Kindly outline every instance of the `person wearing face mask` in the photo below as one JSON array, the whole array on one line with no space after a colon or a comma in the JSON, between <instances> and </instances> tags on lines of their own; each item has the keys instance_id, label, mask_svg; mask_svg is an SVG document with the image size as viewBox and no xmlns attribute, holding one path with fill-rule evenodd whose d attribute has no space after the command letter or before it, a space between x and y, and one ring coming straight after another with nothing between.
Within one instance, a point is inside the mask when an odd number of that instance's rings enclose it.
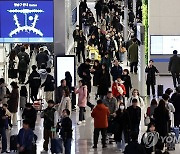
<instances>
[{"instance_id":1,"label":"person wearing face mask","mask_svg":"<svg viewBox=\"0 0 180 154\"><path fill-rule=\"evenodd\" d=\"M115 142L116 140L118 150L122 151L122 153L125 149L125 144L128 143L129 139L128 135L130 131L130 120L129 115L125 108L125 104L121 102L119 108L116 112L116 116L114 120L116 123L116 125L114 129L115 129L114 136Z\"/></svg>"},{"instance_id":2,"label":"person wearing face mask","mask_svg":"<svg viewBox=\"0 0 180 154\"><path fill-rule=\"evenodd\" d=\"M150 60L149 62L149 66L146 67L145 71L147 75L146 79L147 89L147 95L150 96L150 86L152 89L152 94L154 98L155 96L155 90L156 78L155 74L156 76L156 73L160 73L159 72L155 66L153 64L153 60Z\"/></svg>"}]
</instances>

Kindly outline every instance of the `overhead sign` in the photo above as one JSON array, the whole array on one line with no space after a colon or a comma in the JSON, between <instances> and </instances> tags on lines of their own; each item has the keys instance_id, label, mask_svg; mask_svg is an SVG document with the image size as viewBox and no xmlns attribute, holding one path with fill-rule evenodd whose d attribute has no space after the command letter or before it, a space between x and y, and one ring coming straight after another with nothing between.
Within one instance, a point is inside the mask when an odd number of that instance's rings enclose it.
<instances>
[{"instance_id":1,"label":"overhead sign","mask_svg":"<svg viewBox=\"0 0 180 154\"><path fill-rule=\"evenodd\" d=\"M17 1L13 0L9 1L11 0L6 1L0 0L0 42L53 42L53 35L54 31L53 29L54 25L53 14L53 0L41 0L35 1L30 0L26 1L27 0L19 0Z\"/></svg>"}]
</instances>

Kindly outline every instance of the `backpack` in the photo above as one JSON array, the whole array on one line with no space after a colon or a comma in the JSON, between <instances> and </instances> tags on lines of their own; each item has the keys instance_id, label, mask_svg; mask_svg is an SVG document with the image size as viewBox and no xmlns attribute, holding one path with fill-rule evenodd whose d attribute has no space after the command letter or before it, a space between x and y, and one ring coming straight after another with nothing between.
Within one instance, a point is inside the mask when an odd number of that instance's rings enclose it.
<instances>
[{"instance_id":1,"label":"backpack","mask_svg":"<svg viewBox=\"0 0 180 154\"><path fill-rule=\"evenodd\" d=\"M21 67L26 67L27 63L25 59L25 55L22 55L20 59L19 64Z\"/></svg>"}]
</instances>

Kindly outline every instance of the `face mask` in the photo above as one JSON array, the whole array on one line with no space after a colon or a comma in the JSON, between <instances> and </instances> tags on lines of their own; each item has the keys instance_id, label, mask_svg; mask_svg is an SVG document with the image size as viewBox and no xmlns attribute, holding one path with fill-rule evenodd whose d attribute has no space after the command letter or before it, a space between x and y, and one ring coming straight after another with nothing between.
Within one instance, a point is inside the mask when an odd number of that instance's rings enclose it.
<instances>
[{"instance_id":1,"label":"face mask","mask_svg":"<svg viewBox=\"0 0 180 154\"><path fill-rule=\"evenodd\" d=\"M120 109L123 110L124 110L125 106L120 106Z\"/></svg>"},{"instance_id":2,"label":"face mask","mask_svg":"<svg viewBox=\"0 0 180 154\"><path fill-rule=\"evenodd\" d=\"M0 107L3 107L3 104L0 104Z\"/></svg>"},{"instance_id":3,"label":"face mask","mask_svg":"<svg viewBox=\"0 0 180 154\"><path fill-rule=\"evenodd\" d=\"M77 28L76 26L76 30L79 30L78 26Z\"/></svg>"}]
</instances>

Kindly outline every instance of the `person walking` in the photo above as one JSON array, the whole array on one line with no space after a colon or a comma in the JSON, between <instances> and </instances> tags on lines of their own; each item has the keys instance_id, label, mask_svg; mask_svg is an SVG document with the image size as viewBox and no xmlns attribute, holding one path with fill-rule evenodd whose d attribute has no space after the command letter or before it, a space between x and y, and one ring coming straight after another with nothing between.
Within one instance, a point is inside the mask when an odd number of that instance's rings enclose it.
<instances>
[{"instance_id":1,"label":"person walking","mask_svg":"<svg viewBox=\"0 0 180 154\"><path fill-rule=\"evenodd\" d=\"M47 75L45 82L40 86L43 87L44 87L45 97L46 102L50 101L48 100L53 100L53 92L55 89L55 81L54 77L50 74L51 72L51 68L48 68L46 69L48 74Z\"/></svg>"},{"instance_id":2,"label":"person walking","mask_svg":"<svg viewBox=\"0 0 180 154\"><path fill-rule=\"evenodd\" d=\"M173 80L174 87L175 89L177 87L177 83L180 84L179 74L180 72L180 66L179 68L180 64L180 58L177 54L178 52L179 51L175 50L173 51L173 55L170 59L168 67L168 71L171 72Z\"/></svg>"},{"instance_id":3,"label":"person walking","mask_svg":"<svg viewBox=\"0 0 180 154\"><path fill-rule=\"evenodd\" d=\"M40 74L37 72L36 67L37 69L36 65L33 65L32 68L32 73L29 75L28 80L25 84L28 84L29 82L30 92L30 96L33 103L36 99L37 101L37 97L38 93L41 83L41 79Z\"/></svg>"},{"instance_id":4,"label":"person walking","mask_svg":"<svg viewBox=\"0 0 180 154\"><path fill-rule=\"evenodd\" d=\"M1 153L6 154L7 153L11 153L7 151L7 141L6 132L5 125L5 121L7 117L6 116L6 112L3 108L3 104L1 102L0 107L0 134L2 138L1 142L2 140L2 149Z\"/></svg>"},{"instance_id":5,"label":"person walking","mask_svg":"<svg viewBox=\"0 0 180 154\"><path fill-rule=\"evenodd\" d=\"M45 149L41 152L46 152L47 154L48 150L49 138L53 139L52 138L52 133L51 129L56 127L57 126L58 118L58 114L56 110L54 108L54 101L52 100L50 100L46 103L48 103L48 107L42 112L41 117L42 118L44 118L44 124L43 122L44 130L44 138L43 149Z\"/></svg>"},{"instance_id":6,"label":"person walking","mask_svg":"<svg viewBox=\"0 0 180 154\"><path fill-rule=\"evenodd\" d=\"M87 122L85 120L85 114L84 116L85 112L85 108L87 104L87 87L82 79L81 81L80 79L79 84L79 88L77 89L76 87L75 92L77 95L78 93L78 105L80 110L79 111L79 122L76 124L80 125L83 121L83 123Z\"/></svg>"},{"instance_id":7,"label":"person walking","mask_svg":"<svg viewBox=\"0 0 180 154\"><path fill-rule=\"evenodd\" d=\"M24 84L26 77L26 75L28 67L30 61L29 56L25 51L25 47L21 47L21 51L19 52L17 56L18 56L19 61L18 65L19 77L19 82L20 84Z\"/></svg>"},{"instance_id":8,"label":"person walking","mask_svg":"<svg viewBox=\"0 0 180 154\"><path fill-rule=\"evenodd\" d=\"M130 63L130 72L132 73L135 72L133 73L137 74L138 67L137 69L138 61L138 45L136 40L134 37L133 42L133 43L128 49L128 59Z\"/></svg>"},{"instance_id":9,"label":"person walking","mask_svg":"<svg viewBox=\"0 0 180 154\"><path fill-rule=\"evenodd\" d=\"M130 130L133 132L135 132L139 134L139 129L141 118L141 108L137 106L138 102L137 99L133 99L132 101L132 105L129 107L127 109L130 119L130 127L131 125Z\"/></svg>"},{"instance_id":10,"label":"person walking","mask_svg":"<svg viewBox=\"0 0 180 154\"><path fill-rule=\"evenodd\" d=\"M124 152L125 148L125 144L129 142L130 125L130 120L129 115L126 109L125 108L125 104L121 102L118 110L116 111L116 115L114 120L116 123L116 127L114 128L115 130L114 134L114 138L117 143L117 148L122 152Z\"/></svg>"},{"instance_id":11,"label":"person walking","mask_svg":"<svg viewBox=\"0 0 180 154\"><path fill-rule=\"evenodd\" d=\"M12 120L13 123L12 123L15 127L17 124L17 114L18 108L19 96L19 92L18 88L19 88L16 82L11 82L11 84L10 84L12 89L11 93L7 95L9 99L7 102L8 106L8 110L11 112Z\"/></svg>"},{"instance_id":12,"label":"person walking","mask_svg":"<svg viewBox=\"0 0 180 154\"><path fill-rule=\"evenodd\" d=\"M154 98L155 96L155 92L156 78L156 72L158 75L159 72L155 66L154 67L153 62L155 61L151 60L150 59L149 64L146 68L145 71L147 75L146 79L147 91L147 95L150 96L150 86L152 90L152 94Z\"/></svg>"},{"instance_id":13,"label":"person walking","mask_svg":"<svg viewBox=\"0 0 180 154\"><path fill-rule=\"evenodd\" d=\"M102 100L98 100L97 103L97 105L93 110L91 114L91 115L94 119L94 139L93 144L94 144L93 148L97 148L98 140L99 136L99 132L101 132L102 138L102 146L103 144L102 148L106 148L107 147L106 144L106 134L108 126L108 118L110 114L109 109L103 104Z\"/></svg>"},{"instance_id":14,"label":"person walking","mask_svg":"<svg viewBox=\"0 0 180 154\"><path fill-rule=\"evenodd\" d=\"M79 37L77 43L77 49L76 54L78 57L78 61L80 64L81 59L80 55L82 54L83 62L85 62L85 43L87 42L82 30L80 30Z\"/></svg>"},{"instance_id":15,"label":"person walking","mask_svg":"<svg viewBox=\"0 0 180 154\"><path fill-rule=\"evenodd\" d=\"M47 65L47 63L49 59L47 54L44 52L44 48L42 46L39 50L41 51L37 54L36 59L37 65L39 70L41 66L43 64L45 64L46 67Z\"/></svg>"},{"instance_id":16,"label":"person walking","mask_svg":"<svg viewBox=\"0 0 180 154\"><path fill-rule=\"evenodd\" d=\"M114 60L114 65L111 70L111 74L113 78L113 81L117 80L117 78L121 76L123 71L122 67L120 66L118 60Z\"/></svg>"},{"instance_id":17,"label":"person walking","mask_svg":"<svg viewBox=\"0 0 180 154\"><path fill-rule=\"evenodd\" d=\"M27 103L25 106L25 110L24 108L22 115L22 119L27 120L28 120L29 124L29 127L33 130L35 130L35 125L37 117L37 113L35 109L34 108L31 103Z\"/></svg>"},{"instance_id":18,"label":"person walking","mask_svg":"<svg viewBox=\"0 0 180 154\"><path fill-rule=\"evenodd\" d=\"M154 113L154 117L155 121L156 129L160 136L164 137L167 136L170 130L168 130L169 122L170 118L169 116L169 112L166 107L165 102L162 98L159 102L159 104L157 108L155 109Z\"/></svg>"},{"instance_id":19,"label":"person walking","mask_svg":"<svg viewBox=\"0 0 180 154\"><path fill-rule=\"evenodd\" d=\"M1 99L3 104L7 103L7 98L4 97L6 97L6 93L10 91L8 90L7 89L7 84L5 82L4 78L0 78L0 99Z\"/></svg>"}]
</instances>

